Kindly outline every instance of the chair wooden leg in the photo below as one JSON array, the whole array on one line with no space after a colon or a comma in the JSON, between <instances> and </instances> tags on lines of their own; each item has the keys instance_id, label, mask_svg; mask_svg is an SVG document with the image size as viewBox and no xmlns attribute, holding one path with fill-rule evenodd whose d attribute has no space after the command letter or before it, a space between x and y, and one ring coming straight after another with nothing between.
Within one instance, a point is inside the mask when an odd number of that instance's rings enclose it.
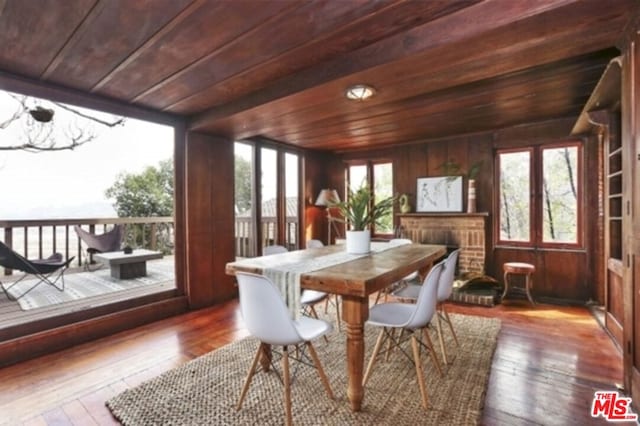
<instances>
[{"instance_id":1,"label":"chair wooden leg","mask_svg":"<svg viewBox=\"0 0 640 426\"><path fill-rule=\"evenodd\" d=\"M362 385L365 386L367 382L378 354L384 341L384 337L385 331L383 327L378 337L372 354L369 362L364 376Z\"/></svg>"},{"instance_id":2,"label":"chair wooden leg","mask_svg":"<svg viewBox=\"0 0 640 426\"><path fill-rule=\"evenodd\" d=\"M383 290L379 290L381 291L378 291L376 298L374 302L374 305L377 305L379 302Z\"/></svg>"},{"instance_id":3,"label":"chair wooden leg","mask_svg":"<svg viewBox=\"0 0 640 426\"><path fill-rule=\"evenodd\" d=\"M393 350L394 346L394 342L396 329L394 328L389 331L389 334L387 350L385 356L385 361L388 361L390 357L391 351ZM402 333L405 331L401 329L400 334L400 338L402 337Z\"/></svg>"},{"instance_id":4,"label":"chair wooden leg","mask_svg":"<svg viewBox=\"0 0 640 426\"><path fill-rule=\"evenodd\" d=\"M313 304L309 304L311 305L308 305L309 311L311 316L316 319L319 319L318 315ZM326 343L330 342L329 341L327 336L325 334L323 337Z\"/></svg>"},{"instance_id":5,"label":"chair wooden leg","mask_svg":"<svg viewBox=\"0 0 640 426\"><path fill-rule=\"evenodd\" d=\"M341 332L341 327L340 308L340 300L338 295L333 295L334 298L336 309L337 327L339 332Z\"/></svg>"},{"instance_id":6,"label":"chair wooden leg","mask_svg":"<svg viewBox=\"0 0 640 426\"><path fill-rule=\"evenodd\" d=\"M446 349L444 343L444 341L442 329L442 323L441 325L442 320L441 316L437 313L436 314L437 319L436 324L436 326L438 337L439 342L443 358L443 362L445 365L448 364Z\"/></svg>"},{"instance_id":7,"label":"chair wooden leg","mask_svg":"<svg viewBox=\"0 0 640 426\"><path fill-rule=\"evenodd\" d=\"M437 369L441 377L443 375L439 360L437 358L433 344L431 339L429 335L428 329L429 328L425 327L423 329L423 333L426 345L433 362Z\"/></svg>"},{"instance_id":8,"label":"chair wooden leg","mask_svg":"<svg viewBox=\"0 0 640 426\"><path fill-rule=\"evenodd\" d=\"M254 359L248 372L241 393L240 398L236 406L236 410L240 410L253 377L255 373L256 367L259 360L263 351L263 347L264 343L260 343Z\"/></svg>"},{"instance_id":9,"label":"chair wooden leg","mask_svg":"<svg viewBox=\"0 0 640 426\"><path fill-rule=\"evenodd\" d=\"M310 313L313 318L318 319L318 315L315 309L314 305L310 304L308 305L309 311Z\"/></svg>"},{"instance_id":10,"label":"chair wooden leg","mask_svg":"<svg viewBox=\"0 0 640 426\"><path fill-rule=\"evenodd\" d=\"M284 394L285 416L285 424L288 426L292 426L292 418L291 395L289 365L289 359L288 348L284 345L283 350L282 362L283 368Z\"/></svg>"},{"instance_id":11,"label":"chair wooden leg","mask_svg":"<svg viewBox=\"0 0 640 426\"><path fill-rule=\"evenodd\" d=\"M420 353L418 343L414 333L411 337L411 343L413 351L414 361L416 370L417 378L420 390L422 400L422 404L425 409L428 409L428 397L426 387L424 380L424 375L420 358Z\"/></svg>"},{"instance_id":12,"label":"chair wooden leg","mask_svg":"<svg viewBox=\"0 0 640 426\"><path fill-rule=\"evenodd\" d=\"M305 342L309 350L310 355L316 367L321 380L330 399L335 399L332 391L327 377L321 364L314 347L311 342Z\"/></svg>"},{"instance_id":13,"label":"chair wooden leg","mask_svg":"<svg viewBox=\"0 0 640 426\"><path fill-rule=\"evenodd\" d=\"M444 305L442 307L442 312L444 313L445 319L449 327L452 334L457 347L459 347L459 342L456 334L453 327L452 322Z\"/></svg>"}]
</instances>

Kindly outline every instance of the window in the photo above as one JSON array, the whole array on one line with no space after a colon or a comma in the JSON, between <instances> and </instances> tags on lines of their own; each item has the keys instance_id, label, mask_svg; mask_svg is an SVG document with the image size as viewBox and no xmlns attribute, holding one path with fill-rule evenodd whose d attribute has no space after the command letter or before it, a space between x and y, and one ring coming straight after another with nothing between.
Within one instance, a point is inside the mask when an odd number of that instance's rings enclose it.
<instances>
[{"instance_id":1,"label":"window","mask_svg":"<svg viewBox=\"0 0 640 426\"><path fill-rule=\"evenodd\" d=\"M278 146L257 141L235 142L235 245L236 257L252 257L258 255L264 246L276 244L283 245L290 249L299 248L300 217L299 204L301 158L298 154L286 151Z\"/></svg>"},{"instance_id":2,"label":"window","mask_svg":"<svg viewBox=\"0 0 640 426\"><path fill-rule=\"evenodd\" d=\"M391 162L384 162L369 162L350 165L348 168L348 187L353 190L357 189L364 183L368 184L373 191L374 199L376 203L393 195L393 168ZM372 235L389 235L393 234L393 212L383 218L377 226L372 229Z\"/></svg>"},{"instance_id":3,"label":"window","mask_svg":"<svg viewBox=\"0 0 640 426\"><path fill-rule=\"evenodd\" d=\"M500 243L516 245L565 246L581 246L581 187L582 153L581 145L577 143L502 151L497 152L497 164L499 188L498 211L498 239Z\"/></svg>"}]
</instances>

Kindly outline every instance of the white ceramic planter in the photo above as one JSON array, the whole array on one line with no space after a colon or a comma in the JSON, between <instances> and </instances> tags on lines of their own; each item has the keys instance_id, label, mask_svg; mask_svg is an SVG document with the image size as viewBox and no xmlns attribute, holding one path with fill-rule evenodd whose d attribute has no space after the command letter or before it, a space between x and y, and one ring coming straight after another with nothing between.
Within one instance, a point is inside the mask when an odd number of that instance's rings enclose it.
<instances>
[{"instance_id":1,"label":"white ceramic planter","mask_svg":"<svg viewBox=\"0 0 640 426\"><path fill-rule=\"evenodd\" d=\"M362 231L346 231L346 252L352 254L365 254L370 252L370 243L371 239L370 234L370 230L366 230Z\"/></svg>"}]
</instances>

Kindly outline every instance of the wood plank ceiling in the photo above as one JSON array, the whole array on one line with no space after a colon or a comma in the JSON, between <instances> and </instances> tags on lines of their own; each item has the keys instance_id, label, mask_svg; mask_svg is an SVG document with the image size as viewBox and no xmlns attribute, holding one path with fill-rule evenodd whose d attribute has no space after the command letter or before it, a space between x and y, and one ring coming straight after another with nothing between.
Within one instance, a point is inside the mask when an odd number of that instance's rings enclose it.
<instances>
[{"instance_id":1,"label":"wood plank ceiling","mask_svg":"<svg viewBox=\"0 0 640 426\"><path fill-rule=\"evenodd\" d=\"M534 121L578 115L609 60L618 54L615 45L638 5L635 0L482 0L354 0L310 1L288 0L0 0L0 80L17 76L82 91L128 103L188 117L192 129L238 139L261 136L302 147L327 150L365 149L494 129ZM365 102L348 101L343 95L348 85L364 82L377 88L376 96Z\"/></svg>"}]
</instances>

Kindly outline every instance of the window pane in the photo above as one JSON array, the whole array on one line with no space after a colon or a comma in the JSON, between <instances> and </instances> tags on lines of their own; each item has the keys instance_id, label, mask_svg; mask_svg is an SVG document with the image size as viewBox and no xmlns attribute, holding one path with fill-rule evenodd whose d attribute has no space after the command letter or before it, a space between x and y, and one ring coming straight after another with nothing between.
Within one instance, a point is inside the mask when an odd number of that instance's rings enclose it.
<instances>
[{"instance_id":1,"label":"window pane","mask_svg":"<svg viewBox=\"0 0 640 426\"><path fill-rule=\"evenodd\" d=\"M367 182L367 165L358 165L356 166L349 166L349 188L354 191L360 187Z\"/></svg>"},{"instance_id":2,"label":"window pane","mask_svg":"<svg viewBox=\"0 0 640 426\"><path fill-rule=\"evenodd\" d=\"M500 241L517 241L526 242L530 241L530 151L499 153L500 175Z\"/></svg>"},{"instance_id":3,"label":"window pane","mask_svg":"<svg viewBox=\"0 0 640 426\"><path fill-rule=\"evenodd\" d=\"M384 163L380 164L375 164L373 168L374 186L374 199L376 203L392 196L393 192L393 182L392 163ZM375 227L375 234L389 234L393 232L393 214L391 211L389 214L382 218L381 223Z\"/></svg>"},{"instance_id":4,"label":"window pane","mask_svg":"<svg viewBox=\"0 0 640 426\"><path fill-rule=\"evenodd\" d=\"M253 148L250 144L236 143L234 145L235 169L235 250L236 257L251 257L256 256L252 249L255 248L252 221L252 211L253 175L252 177Z\"/></svg>"},{"instance_id":5,"label":"window pane","mask_svg":"<svg viewBox=\"0 0 640 426\"><path fill-rule=\"evenodd\" d=\"M543 149L543 186L542 190L543 198L543 242L568 243L577 243L578 195L577 187L578 147L566 147Z\"/></svg>"},{"instance_id":6,"label":"window pane","mask_svg":"<svg viewBox=\"0 0 640 426\"><path fill-rule=\"evenodd\" d=\"M261 173L260 177L262 198L261 203L262 239L262 247L270 245L277 244L277 202L276 198L277 184L277 153L274 149L261 148L261 162L260 167Z\"/></svg>"},{"instance_id":7,"label":"window pane","mask_svg":"<svg viewBox=\"0 0 640 426\"><path fill-rule=\"evenodd\" d=\"M286 233L285 231L286 244L289 249L295 249L299 248L298 235L299 220L298 213L298 199L299 187L298 164L298 156L290 153L285 153L285 186L286 208Z\"/></svg>"}]
</instances>

